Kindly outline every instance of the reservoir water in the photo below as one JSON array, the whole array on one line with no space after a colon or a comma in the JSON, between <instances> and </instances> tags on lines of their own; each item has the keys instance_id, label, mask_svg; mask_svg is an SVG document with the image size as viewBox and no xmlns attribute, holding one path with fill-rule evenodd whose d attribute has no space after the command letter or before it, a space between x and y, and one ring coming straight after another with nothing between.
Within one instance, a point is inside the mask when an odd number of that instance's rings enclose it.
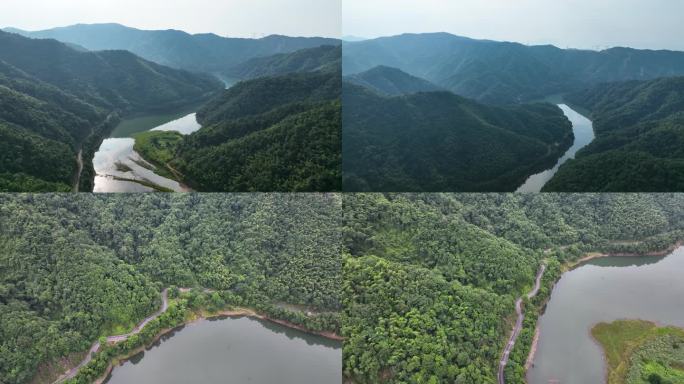
<instances>
[{"instance_id":1,"label":"reservoir water","mask_svg":"<svg viewBox=\"0 0 684 384\"><path fill-rule=\"evenodd\" d=\"M108 139L105 139L94 157L93 162L96 173L94 191L99 193L118 192L151 192L156 190L155 186L179 192L185 192L191 189L173 180L155 174L155 166L145 161L133 148L135 143L132 135L136 133L151 130L177 131L183 134L189 134L202 128L196 119L196 114L186 111L181 113L153 115L124 120L114 130Z\"/></svg>"},{"instance_id":2,"label":"reservoir water","mask_svg":"<svg viewBox=\"0 0 684 384\"><path fill-rule=\"evenodd\" d=\"M661 325L684 326L684 248L680 248L665 257L610 257L593 260L563 275L554 289L545 312L539 319L540 335L539 342L533 365L527 373L529 384L546 384L556 382L564 384L594 384L605 383L605 368L601 347L591 338L590 329L599 322L610 322L620 319L641 319L655 322Z\"/></svg>"},{"instance_id":3,"label":"reservoir water","mask_svg":"<svg viewBox=\"0 0 684 384\"><path fill-rule=\"evenodd\" d=\"M531 193L540 192L545 184L555 175L561 165L570 159L573 159L578 151L593 141L595 137L592 122L588 119L565 104L558 104L572 124L575 139L573 144L557 162L554 167L531 176L525 182L516 192Z\"/></svg>"},{"instance_id":4,"label":"reservoir water","mask_svg":"<svg viewBox=\"0 0 684 384\"><path fill-rule=\"evenodd\" d=\"M189 325L166 336L150 349L113 369L106 383L113 384L146 383L151 384L184 384L188 383L219 384L339 384L342 379L342 362L341 343L281 326L270 322L245 318L223 318L211 320L205 320Z\"/></svg>"}]
</instances>

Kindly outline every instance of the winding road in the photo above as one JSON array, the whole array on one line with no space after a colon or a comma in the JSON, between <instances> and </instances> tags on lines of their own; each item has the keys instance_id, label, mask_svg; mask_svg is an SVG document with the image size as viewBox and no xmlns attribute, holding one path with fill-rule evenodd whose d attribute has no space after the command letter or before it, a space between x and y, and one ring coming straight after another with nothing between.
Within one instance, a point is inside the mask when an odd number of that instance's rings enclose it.
<instances>
[{"instance_id":1,"label":"winding road","mask_svg":"<svg viewBox=\"0 0 684 384\"><path fill-rule=\"evenodd\" d=\"M522 309L522 305L523 297L521 297L516 300L515 307L516 307L517 319L508 342L504 350L499 363L498 374L498 384L505 384L505 379L504 374L506 365L508 364L509 356L522 329L524 318L524 313ZM538 293L541 287L541 281L547 265L542 264L537 274L534 288L526 295L528 299L535 297Z\"/></svg>"},{"instance_id":2,"label":"winding road","mask_svg":"<svg viewBox=\"0 0 684 384\"><path fill-rule=\"evenodd\" d=\"M168 289L164 289L161 294L162 298L162 304L160 309L140 322L132 331L126 334L110 336L106 338L108 343L118 343L126 340L130 337L138 333L150 322L158 317L168 309ZM52 384L60 384L76 376L80 369L87 365L92 360L93 356L101 347L99 340L92 345L84 359L75 367L66 372L56 380Z\"/></svg>"}]
</instances>

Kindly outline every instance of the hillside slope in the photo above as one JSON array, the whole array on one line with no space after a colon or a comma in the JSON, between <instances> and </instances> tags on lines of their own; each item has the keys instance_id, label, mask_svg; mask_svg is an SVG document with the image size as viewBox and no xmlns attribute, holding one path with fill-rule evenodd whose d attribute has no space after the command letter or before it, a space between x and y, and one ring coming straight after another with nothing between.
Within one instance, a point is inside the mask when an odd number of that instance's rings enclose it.
<instances>
[{"instance_id":1,"label":"hillside slope","mask_svg":"<svg viewBox=\"0 0 684 384\"><path fill-rule=\"evenodd\" d=\"M341 131L340 76L338 71L321 71L262 78L241 82L210 102L196 113L203 128L187 137L178 137L173 147L166 145L174 140L161 140L162 133L155 133L145 139L149 146L140 148L149 160L165 165L166 159L173 158L169 165L178 170L193 187L202 191L335 191L341 189Z\"/></svg>"}]
</instances>

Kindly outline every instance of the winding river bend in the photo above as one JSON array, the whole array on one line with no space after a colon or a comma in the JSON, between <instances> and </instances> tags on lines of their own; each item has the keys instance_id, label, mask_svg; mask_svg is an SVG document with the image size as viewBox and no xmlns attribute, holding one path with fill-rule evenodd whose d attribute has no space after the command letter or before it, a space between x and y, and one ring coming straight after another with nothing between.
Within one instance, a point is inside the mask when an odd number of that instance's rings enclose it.
<instances>
[{"instance_id":1,"label":"winding river bend","mask_svg":"<svg viewBox=\"0 0 684 384\"><path fill-rule=\"evenodd\" d=\"M135 133L152 130L177 131L186 135L199 130L201 126L196 119L196 114L186 111L181 113L157 115L152 115L124 120L114 130L108 139L104 140L93 160L94 167L96 172L94 192L98 193L121 192L152 192L156 190L155 186L178 192L188 192L190 188L176 181L161 176L155 173L155 166L147 162L133 149L135 141L131 136Z\"/></svg>"},{"instance_id":2,"label":"winding river bend","mask_svg":"<svg viewBox=\"0 0 684 384\"><path fill-rule=\"evenodd\" d=\"M218 384L267 384L271 383L288 384L339 384L342 376L342 362L341 343L288 328L266 321L243 317L239 318L221 318L194 323L165 336L151 348L112 370L111 374L106 383L111 384L145 383L154 384L176 384L195 383Z\"/></svg>"},{"instance_id":3,"label":"winding river bend","mask_svg":"<svg viewBox=\"0 0 684 384\"><path fill-rule=\"evenodd\" d=\"M545 184L553 177L558 170L560 166L570 159L573 159L578 151L593 141L595 137L593 127L593 123L588 119L565 104L557 104L572 123L575 140L573 144L552 168L546 170L531 176L524 183L516 192L527 193L531 193L540 192Z\"/></svg>"},{"instance_id":4,"label":"winding river bend","mask_svg":"<svg viewBox=\"0 0 684 384\"><path fill-rule=\"evenodd\" d=\"M653 321L661 325L684 326L684 246L663 257L646 256L642 257L609 257L592 260L573 270L563 274L552 293L546 310L539 320L540 337L532 367L528 371L527 376L529 384L545 384L554 383L569 384L604 383L606 370L600 346L591 338L590 329L598 322L610 322L620 319L639 319Z\"/></svg>"}]
</instances>

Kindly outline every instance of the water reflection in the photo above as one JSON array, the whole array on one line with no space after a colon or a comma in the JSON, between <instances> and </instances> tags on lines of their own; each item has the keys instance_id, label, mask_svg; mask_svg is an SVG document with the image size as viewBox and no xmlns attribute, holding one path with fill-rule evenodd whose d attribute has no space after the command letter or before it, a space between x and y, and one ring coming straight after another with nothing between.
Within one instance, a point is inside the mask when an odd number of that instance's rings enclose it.
<instances>
[{"instance_id":1,"label":"water reflection","mask_svg":"<svg viewBox=\"0 0 684 384\"><path fill-rule=\"evenodd\" d=\"M272 322L252 319L245 317L220 317L178 328L163 337L136 362L126 362L113 370L107 382L111 384L136 383L186 383L190 382L240 384L249 383L310 384L340 384L342 366L341 343L281 326Z\"/></svg>"},{"instance_id":2,"label":"water reflection","mask_svg":"<svg viewBox=\"0 0 684 384\"><path fill-rule=\"evenodd\" d=\"M98 152L94 156L93 162L96 173L94 192L100 193L117 192L151 192L157 190L168 190L178 192L189 192L190 188L176 181L161 176L156 173L156 167L146 161L133 149L136 140L130 137L113 137L103 141ZM169 121L163 121L168 115L141 117L124 121L114 131L113 136L131 135L135 133L150 130L177 131L183 134L190 134L200 129L201 125L197 122L195 112Z\"/></svg>"}]
</instances>

